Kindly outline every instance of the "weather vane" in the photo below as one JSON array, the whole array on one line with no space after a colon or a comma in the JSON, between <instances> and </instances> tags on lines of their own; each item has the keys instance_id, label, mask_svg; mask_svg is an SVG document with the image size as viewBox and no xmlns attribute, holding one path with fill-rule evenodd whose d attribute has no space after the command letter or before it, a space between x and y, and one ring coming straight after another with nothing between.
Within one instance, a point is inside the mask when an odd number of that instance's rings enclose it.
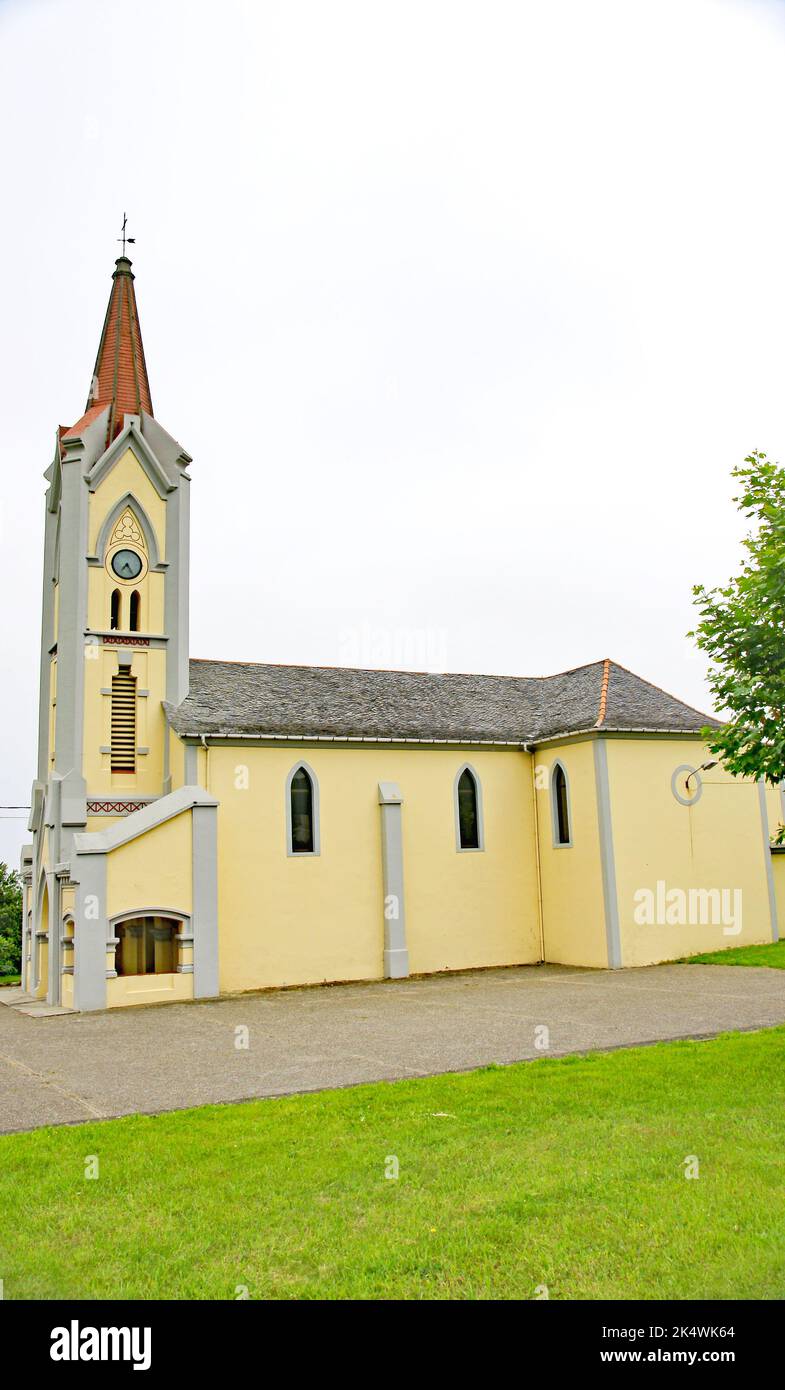
<instances>
[{"instance_id":1,"label":"weather vane","mask_svg":"<svg viewBox=\"0 0 785 1390\"><path fill-rule=\"evenodd\" d=\"M135 244L135 237L126 236L127 214L124 212L122 227L122 237L117 239L118 241L122 241L123 251L123 258L126 254L126 243L131 244Z\"/></svg>"}]
</instances>

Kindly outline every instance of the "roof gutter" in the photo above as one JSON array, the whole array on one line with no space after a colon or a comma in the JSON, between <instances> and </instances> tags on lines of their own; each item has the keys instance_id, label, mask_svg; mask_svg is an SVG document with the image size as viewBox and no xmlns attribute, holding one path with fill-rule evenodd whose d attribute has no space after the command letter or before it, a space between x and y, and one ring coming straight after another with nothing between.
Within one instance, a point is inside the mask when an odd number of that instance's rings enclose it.
<instances>
[{"instance_id":1,"label":"roof gutter","mask_svg":"<svg viewBox=\"0 0 785 1390\"><path fill-rule=\"evenodd\" d=\"M370 735L341 735L306 733L254 733L226 732L206 734L198 731L179 731L172 726L178 737L199 741L206 749L208 737L212 743L241 741L272 742L319 742L423 745L430 746L472 746L509 747L529 752L533 751L533 746L522 740L488 740L465 738L444 739L420 737Z\"/></svg>"},{"instance_id":2,"label":"roof gutter","mask_svg":"<svg viewBox=\"0 0 785 1390\"><path fill-rule=\"evenodd\" d=\"M340 743L401 744L436 746L510 747L530 753L547 744L570 738L611 734L633 734L665 736L700 737L701 729L669 728L655 728L640 726L598 728L594 726L545 734L539 739L501 740L464 738L444 738L412 737L400 735L342 735L299 732L295 733L270 733L212 732L208 734L194 730L180 731L172 724L173 731L181 738L199 741L206 749L208 737L213 743L243 741L268 742L317 742Z\"/></svg>"}]
</instances>

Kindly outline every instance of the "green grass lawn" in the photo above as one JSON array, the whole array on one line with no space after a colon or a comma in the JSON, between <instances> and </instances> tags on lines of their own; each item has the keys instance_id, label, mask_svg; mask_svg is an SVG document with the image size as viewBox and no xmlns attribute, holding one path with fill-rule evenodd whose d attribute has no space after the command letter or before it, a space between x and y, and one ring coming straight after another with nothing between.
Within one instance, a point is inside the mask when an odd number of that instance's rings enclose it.
<instances>
[{"instance_id":1,"label":"green grass lawn","mask_svg":"<svg viewBox=\"0 0 785 1390\"><path fill-rule=\"evenodd\" d=\"M0 975L0 987L5 986L18 985L20 982L20 975L16 974L17 975Z\"/></svg>"},{"instance_id":2,"label":"green grass lawn","mask_svg":"<svg viewBox=\"0 0 785 1390\"><path fill-rule=\"evenodd\" d=\"M533 1298L538 1285L547 1285L551 1299L781 1299L785 1294L785 1027L702 1042L683 1042L222 1107L48 1129L0 1138L0 1266L6 1298L234 1298L239 1284L254 1298ZM98 1180L85 1179L85 1160L94 1154L100 1163ZM685 1178L684 1160L693 1154L699 1160L699 1178ZM398 1180L384 1178L391 1155L399 1160Z\"/></svg>"},{"instance_id":3,"label":"green grass lawn","mask_svg":"<svg viewBox=\"0 0 785 1390\"><path fill-rule=\"evenodd\" d=\"M726 965L751 966L764 966L785 969L785 940L774 943L727 949L683 958L686 963L709 964L714 963Z\"/></svg>"}]
</instances>

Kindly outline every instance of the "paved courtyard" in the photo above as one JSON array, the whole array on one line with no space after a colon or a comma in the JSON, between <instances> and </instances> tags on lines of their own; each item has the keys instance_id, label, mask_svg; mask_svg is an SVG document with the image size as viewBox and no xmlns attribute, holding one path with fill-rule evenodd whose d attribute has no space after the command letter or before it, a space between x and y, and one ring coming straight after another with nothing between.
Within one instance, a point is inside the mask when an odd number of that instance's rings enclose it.
<instances>
[{"instance_id":1,"label":"paved courtyard","mask_svg":"<svg viewBox=\"0 0 785 1390\"><path fill-rule=\"evenodd\" d=\"M437 1073L540 1057L537 1028L548 1026L550 1056L785 1023L785 971L761 968L667 965L616 972L589 971L557 966L514 968L396 982L322 987L241 996L201 1003L41 1017L24 1016L11 1007L0 1007L0 1131L193 1106ZM248 1049L236 1047L237 1029L248 1028Z\"/></svg>"}]
</instances>

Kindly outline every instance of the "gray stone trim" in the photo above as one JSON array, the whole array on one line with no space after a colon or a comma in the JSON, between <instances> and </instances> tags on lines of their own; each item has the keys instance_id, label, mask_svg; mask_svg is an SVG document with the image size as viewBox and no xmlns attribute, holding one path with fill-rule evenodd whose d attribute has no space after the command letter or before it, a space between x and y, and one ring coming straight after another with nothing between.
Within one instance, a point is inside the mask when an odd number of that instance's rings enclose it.
<instances>
[{"instance_id":1,"label":"gray stone trim","mask_svg":"<svg viewBox=\"0 0 785 1390\"><path fill-rule=\"evenodd\" d=\"M73 826L84 825L86 788L81 772L83 761L83 746L85 635L87 608L87 569L83 561L87 550L88 516L88 493L83 480L83 460L81 451L72 459L67 459L62 468L61 516L63 532L69 541L61 549L59 587L57 702L55 710L55 770L63 778L62 801L62 823Z\"/></svg>"},{"instance_id":2,"label":"gray stone trim","mask_svg":"<svg viewBox=\"0 0 785 1390\"><path fill-rule=\"evenodd\" d=\"M758 792L763 842L763 848L769 905L771 929L771 938L773 942L779 941L778 918L776 896L771 858L771 839L769 827L766 794L766 785L764 779L760 779L758 783Z\"/></svg>"},{"instance_id":3,"label":"gray stone trim","mask_svg":"<svg viewBox=\"0 0 785 1390\"><path fill-rule=\"evenodd\" d=\"M46 792L46 782L35 781L32 786L31 793L31 810L27 829L35 834L41 831L43 820L45 810Z\"/></svg>"},{"instance_id":4,"label":"gray stone trim","mask_svg":"<svg viewBox=\"0 0 785 1390\"><path fill-rule=\"evenodd\" d=\"M171 743L172 733L167 721L165 719L163 730L163 750L162 786L161 794L166 795L170 793L172 788L171 759Z\"/></svg>"},{"instance_id":5,"label":"gray stone trim","mask_svg":"<svg viewBox=\"0 0 785 1390\"><path fill-rule=\"evenodd\" d=\"M402 797L398 784L381 781L378 785L378 796L381 813L381 830L383 881L383 931L384 935L383 972L385 978L406 978L409 974L409 960L406 939L405 908L403 868Z\"/></svg>"},{"instance_id":6,"label":"gray stone trim","mask_svg":"<svg viewBox=\"0 0 785 1390\"><path fill-rule=\"evenodd\" d=\"M286 852L288 857L303 859L319 856L321 851L320 828L320 802L319 781L311 766L302 759L296 762L290 770L286 780L285 791ZM304 769L311 781L312 791L313 851L294 851L292 845L291 788L293 777L299 769Z\"/></svg>"},{"instance_id":7,"label":"gray stone trim","mask_svg":"<svg viewBox=\"0 0 785 1390\"><path fill-rule=\"evenodd\" d=\"M607 757L607 748L603 738L598 738L594 743L595 780L605 916L608 968L615 969L621 967L622 959L618 904Z\"/></svg>"},{"instance_id":8,"label":"gray stone trim","mask_svg":"<svg viewBox=\"0 0 785 1390\"><path fill-rule=\"evenodd\" d=\"M47 1003L56 1007L60 1002L60 984L62 960L62 951L60 942L61 906L60 884L56 872L48 871L46 876L49 899L49 941L48 964Z\"/></svg>"},{"instance_id":9,"label":"gray stone trim","mask_svg":"<svg viewBox=\"0 0 785 1390\"><path fill-rule=\"evenodd\" d=\"M184 744L184 779L186 784L191 785L198 785L198 745L191 743Z\"/></svg>"},{"instance_id":10,"label":"gray stone trim","mask_svg":"<svg viewBox=\"0 0 785 1390\"><path fill-rule=\"evenodd\" d=\"M217 859L217 802L204 801L193 806L192 815L192 907L194 998L216 997L219 992L218 874Z\"/></svg>"},{"instance_id":11,"label":"gray stone trim","mask_svg":"<svg viewBox=\"0 0 785 1390\"><path fill-rule=\"evenodd\" d=\"M54 557L58 519L47 507L45 518L41 635L41 643L39 669L38 755L37 762L37 777L40 782L46 781L49 771L49 736L51 663L50 648L55 639L54 626Z\"/></svg>"},{"instance_id":12,"label":"gray stone trim","mask_svg":"<svg viewBox=\"0 0 785 1390\"><path fill-rule=\"evenodd\" d=\"M137 918L154 916L171 918L189 926L191 922L191 914L178 908L154 906L145 906L141 908L132 909L113 915L109 922L109 926L112 932L112 936L107 938L107 945L117 945L118 939L114 934L115 927L127 921L132 921ZM178 933L178 941L187 938L181 938ZM190 942L193 938L187 937Z\"/></svg>"},{"instance_id":13,"label":"gray stone trim","mask_svg":"<svg viewBox=\"0 0 785 1390\"><path fill-rule=\"evenodd\" d=\"M35 993L40 982L38 970L38 953L35 944L41 938L48 939L48 933L41 933L40 928L44 894L46 890L46 875L42 869L38 879L33 906L33 915L30 930L31 939L30 944L31 967L30 978L30 993Z\"/></svg>"},{"instance_id":14,"label":"gray stone trim","mask_svg":"<svg viewBox=\"0 0 785 1390\"><path fill-rule=\"evenodd\" d=\"M67 456L75 451L80 454L83 466L88 467L104 452L110 405L108 404L93 419L82 425L80 433L69 438L63 437L58 439L56 462L60 449ZM53 483L57 477L53 472Z\"/></svg>"},{"instance_id":15,"label":"gray stone trim","mask_svg":"<svg viewBox=\"0 0 785 1390\"><path fill-rule=\"evenodd\" d=\"M103 567L109 540L116 524L127 507L136 515L145 539L146 558L148 571L159 572L166 570L166 564L160 562L159 553L156 535L149 518L142 504L131 491L129 491L115 503L105 517L98 533L94 552L87 555L87 564L94 567Z\"/></svg>"},{"instance_id":16,"label":"gray stone trim","mask_svg":"<svg viewBox=\"0 0 785 1390\"><path fill-rule=\"evenodd\" d=\"M74 1008L83 1011L105 1010L107 1004L106 983L106 964L107 942L110 935L106 913L107 895L107 861L103 855L91 853L80 854L77 850L75 875L78 880L76 899L76 923L74 973ZM81 835L74 839L89 840L98 836Z\"/></svg>"},{"instance_id":17,"label":"gray stone trim","mask_svg":"<svg viewBox=\"0 0 785 1390\"><path fill-rule=\"evenodd\" d=\"M98 460L94 463L85 476L91 492L95 491L101 482L128 448L132 448L149 479L161 498L165 500L174 487L150 446L132 419L124 427L120 434Z\"/></svg>"},{"instance_id":18,"label":"gray stone trim","mask_svg":"<svg viewBox=\"0 0 785 1390\"><path fill-rule=\"evenodd\" d=\"M463 762L457 771L453 783L453 802L456 852L463 853L478 853L485 851L483 800L481 779L475 768L468 762ZM464 771L468 771L471 775L475 785L478 828L478 847L465 847L461 845L458 787L460 779Z\"/></svg>"},{"instance_id":19,"label":"gray stone trim","mask_svg":"<svg viewBox=\"0 0 785 1390\"><path fill-rule=\"evenodd\" d=\"M181 474L178 487L168 496L166 511L166 553L168 566L165 581L164 610L164 625L170 641L166 674L166 699L173 705L178 705L187 697L189 686L189 586L190 482L187 474Z\"/></svg>"},{"instance_id":20,"label":"gray stone trim","mask_svg":"<svg viewBox=\"0 0 785 1390\"><path fill-rule=\"evenodd\" d=\"M175 438L168 433L158 420L143 409L141 414L143 435L150 445L156 457L172 482L176 484L181 473L192 461L192 457Z\"/></svg>"},{"instance_id":21,"label":"gray stone trim","mask_svg":"<svg viewBox=\"0 0 785 1390\"><path fill-rule=\"evenodd\" d=\"M608 729L599 730L591 728L555 735L529 742L525 746L526 751L535 752L543 752L556 747L604 738L616 740L637 740L643 738L649 740L673 740L693 741L700 740L700 731L694 730Z\"/></svg>"},{"instance_id":22,"label":"gray stone trim","mask_svg":"<svg viewBox=\"0 0 785 1390\"><path fill-rule=\"evenodd\" d=\"M132 812L121 821L103 831L78 834L73 838L76 852L81 855L104 855L187 810L198 807L217 807L219 803L200 787L186 785Z\"/></svg>"},{"instance_id":23,"label":"gray stone trim","mask_svg":"<svg viewBox=\"0 0 785 1390\"><path fill-rule=\"evenodd\" d=\"M22 895L22 922L20 975L23 989L27 988L26 971L26 965L28 958L32 914L30 906L32 880L25 876L23 880Z\"/></svg>"},{"instance_id":24,"label":"gray stone trim","mask_svg":"<svg viewBox=\"0 0 785 1390\"><path fill-rule=\"evenodd\" d=\"M552 836L552 848L557 849L563 849L573 847L573 822L569 776L564 762L558 756L549 767L549 794ZM556 798L553 791L554 772L557 767L561 768L565 781L567 801L568 835L567 841L559 840L558 823L558 808Z\"/></svg>"}]
</instances>

